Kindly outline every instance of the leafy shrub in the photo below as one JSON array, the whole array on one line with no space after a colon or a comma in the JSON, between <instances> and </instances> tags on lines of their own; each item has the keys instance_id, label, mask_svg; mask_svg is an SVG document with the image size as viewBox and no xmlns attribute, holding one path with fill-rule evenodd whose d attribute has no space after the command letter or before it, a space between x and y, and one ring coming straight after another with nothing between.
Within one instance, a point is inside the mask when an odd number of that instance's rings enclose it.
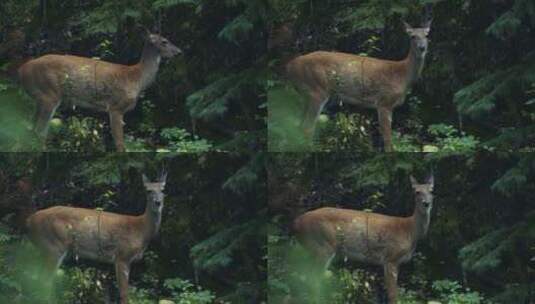
<instances>
[{"instance_id":1,"label":"leafy shrub","mask_svg":"<svg viewBox=\"0 0 535 304\"><path fill-rule=\"evenodd\" d=\"M8 253L6 249L11 241L13 240L13 237L9 234L8 229L0 224L0 295L16 294L20 293L21 287L19 283L11 277L11 273L12 269L9 269L9 263L7 259ZM0 300L2 300L2 296L0 296Z\"/></svg>"},{"instance_id":2,"label":"leafy shrub","mask_svg":"<svg viewBox=\"0 0 535 304\"><path fill-rule=\"evenodd\" d=\"M78 303L83 304L98 303L102 298L103 287L102 278L102 274L99 274L97 270L93 268L86 268L72 267L58 270L57 288L61 288L62 294L60 303Z\"/></svg>"},{"instance_id":3,"label":"leafy shrub","mask_svg":"<svg viewBox=\"0 0 535 304\"><path fill-rule=\"evenodd\" d=\"M140 102L140 106L143 114L141 123L139 124L138 129L141 133L148 134L154 134L156 131L156 127L155 123L156 119L155 112L155 104L150 100L143 100Z\"/></svg>"},{"instance_id":4,"label":"leafy shrub","mask_svg":"<svg viewBox=\"0 0 535 304\"><path fill-rule=\"evenodd\" d=\"M472 152L476 150L480 143L474 136L468 135L452 126L443 124L437 124L428 126L428 134L430 135L430 139L427 144L422 145L417 136L410 134L401 135L394 131L393 142L395 151L400 152L446 152L463 153Z\"/></svg>"},{"instance_id":5,"label":"leafy shrub","mask_svg":"<svg viewBox=\"0 0 535 304\"><path fill-rule=\"evenodd\" d=\"M417 140L416 136L408 134L406 134L402 135L397 132L393 132L393 138L392 142L393 142L394 151L399 152L419 152L421 151L421 147L417 144Z\"/></svg>"},{"instance_id":6,"label":"leafy shrub","mask_svg":"<svg viewBox=\"0 0 535 304\"><path fill-rule=\"evenodd\" d=\"M64 121L56 118L51 121L50 132L51 141L48 147L51 150L59 150L67 152L85 151L92 152L97 152L105 150L103 143L104 124L96 119L91 117L86 117L80 118L76 116L71 116Z\"/></svg>"},{"instance_id":7,"label":"leafy shrub","mask_svg":"<svg viewBox=\"0 0 535 304\"><path fill-rule=\"evenodd\" d=\"M424 302L419 298L419 297L417 292L411 290L407 290L403 288L400 288L399 293L399 304L420 304Z\"/></svg>"},{"instance_id":8,"label":"leafy shrub","mask_svg":"<svg viewBox=\"0 0 535 304\"><path fill-rule=\"evenodd\" d=\"M458 282L446 280L441 280L439 281L435 281L432 285L432 289L438 296L441 301L446 304L471 304L490 303L488 302L484 302L484 298L476 291L472 291L468 288L464 289L462 287Z\"/></svg>"},{"instance_id":9,"label":"leafy shrub","mask_svg":"<svg viewBox=\"0 0 535 304\"><path fill-rule=\"evenodd\" d=\"M169 290L172 296L174 301L178 304L206 304L211 303L215 300L215 295L210 291L202 289L200 286L196 286L187 280L177 278L164 280L164 287Z\"/></svg>"},{"instance_id":10,"label":"leafy shrub","mask_svg":"<svg viewBox=\"0 0 535 304\"><path fill-rule=\"evenodd\" d=\"M436 124L428 127L428 131L435 139L435 143L439 148L439 150L446 152L468 152L476 150L477 146L479 145L479 141L475 137L471 135L467 135L463 132L456 129L452 126L447 125L443 124Z\"/></svg>"},{"instance_id":11,"label":"leafy shrub","mask_svg":"<svg viewBox=\"0 0 535 304\"><path fill-rule=\"evenodd\" d=\"M162 138L166 141L168 145L168 149L174 152L184 152L195 153L209 151L213 146L204 139L200 139L197 135L192 135L187 131L183 129L179 128L167 128L162 130L160 134Z\"/></svg>"},{"instance_id":12,"label":"leafy shrub","mask_svg":"<svg viewBox=\"0 0 535 304\"><path fill-rule=\"evenodd\" d=\"M129 290L129 303L134 304L154 304L155 302L154 295L152 295L150 291L143 289L139 289L134 287L130 287Z\"/></svg>"},{"instance_id":13,"label":"leafy shrub","mask_svg":"<svg viewBox=\"0 0 535 304\"><path fill-rule=\"evenodd\" d=\"M359 269L352 271L345 269L340 269L337 273L335 277L338 286L340 287L337 291L334 296L336 303L355 303L370 304L375 303L375 296L376 292L373 288L377 282L375 275L369 273L363 270Z\"/></svg>"},{"instance_id":14,"label":"leafy shrub","mask_svg":"<svg viewBox=\"0 0 535 304\"><path fill-rule=\"evenodd\" d=\"M366 118L366 116L354 113L352 114L338 113L332 121L328 120L324 122L320 119L317 124L318 130L318 141L319 149L325 151L348 150L369 151L373 149L370 137L371 121ZM323 114L320 118L326 117Z\"/></svg>"},{"instance_id":15,"label":"leafy shrub","mask_svg":"<svg viewBox=\"0 0 535 304\"><path fill-rule=\"evenodd\" d=\"M131 152L148 152L152 151L152 150L149 144L143 139L134 137L130 135L125 135L125 145L126 151Z\"/></svg>"}]
</instances>

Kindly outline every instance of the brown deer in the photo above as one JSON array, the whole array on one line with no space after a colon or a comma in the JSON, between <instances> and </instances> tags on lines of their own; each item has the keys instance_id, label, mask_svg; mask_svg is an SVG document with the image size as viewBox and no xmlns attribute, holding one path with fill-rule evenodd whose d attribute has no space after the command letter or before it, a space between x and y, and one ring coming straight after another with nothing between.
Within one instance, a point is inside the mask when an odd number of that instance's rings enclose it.
<instances>
[{"instance_id":1,"label":"brown deer","mask_svg":"<svg viewBox=\"0 0 535 304\"><path fill-rule=\"evenodd\" d=\"M34 130L42 140L46 141L49 122L62 101L69 104L108 113L109 115L112 135L114 139L117 151L124 152L123 117L125 113L133 109L141 92L149 86L155 79L162 57L169 58L181 53L180 49L161 36L149 33L139 63L130 66L111 63L90 58L67 55L46 55L27 62L18 69L18 80L28 94L36 100L37 106Z\"/></svg>"},{"instance_id":2,"label":"brown deer","mask_svg":"<svg viewBox=\"0 0 535 304\"><path fill-rule=\"evenodd\" d=\"M151 182L143 175L144 186L148 192L147 205L144 214L137 216L130 216L88 209L58 206L39 211L27 219L27 227L31 241L41 250L44 256L47 272L54 273L69 252L79 257L100 262L114 264L120 295L120 304L128 304L128 282L131 263L141 259L151 239L158 234L161 221L164 198L164 189L166 181L166 174L164 174L155 182Z\"/></svg>"},{"instance_id":3,"label":"brown deer","mask_svg":"<svg viewBox=\"0 0 535 304\"><path fill-rule=\"evenodd\" d=\"M403 104L406 93L412 85L419 77L423 68L428 46L428 36L431 24L430 13L430 7L428 7L424 24L422 28L414 28L404 22L405 29L411 40L410 50L406 58L400 61L392 61L354 55L346 53L319 51L297 57L288 63L286 67L288 77L307 97L301 126L308 138L313 136L317 119L323 108L331 96L339 96L343 102L377 110L380 128L384 144L384 150L388 152L393 151L392 142L392 113L395 107Z\"/></svg>"},{"instance_id":4,"label":"brown deer","mask_svg":"<svg viewBox=\"0 0 535 304\"><path fill-rule=\"evenodd\" d=\"M426 236L428 230L433 199L434 178L431 174L425 184L420 184L411 176L411 182L415 198L415 207L413 215L409 217L395 217L379 214L345 209L331 208L323 208L308 212L297 218L294 222L294 230L299 241L327 270L336 255L347 259L370 264L383 266L385 284L390 304L397 303L397 282L399 265L410 260L414 252L418 241Z\"/></svg>"}]
</instances>

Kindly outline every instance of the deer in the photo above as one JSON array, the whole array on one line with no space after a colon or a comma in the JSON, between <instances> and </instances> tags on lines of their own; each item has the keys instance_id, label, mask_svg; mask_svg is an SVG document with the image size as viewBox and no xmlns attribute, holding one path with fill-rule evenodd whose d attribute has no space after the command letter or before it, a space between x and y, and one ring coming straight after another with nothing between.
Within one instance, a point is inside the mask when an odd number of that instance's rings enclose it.
<instances>
[{"instance_id":1,"label":"deer","mask_svg":"<svg viewBox=\"0 0 535 304\"><path fill-rule=\"evenodd\" d=\"M378 115L379 130L383 138L384 151L393 152L392 139L392 117L394 109L404 103L405 96L414 83L420 78L423 69L428 48L428 37L432 21L430 15L431 9L429 5L426 9L426 20L421 28L414 28L403 21L406 33L410 36L410 48L406 57L399 61L386 60L339 52L318 51L296 57L286 64L286 74L289 80L295 84L299 91L303 93L306 99L301 122L301 126L306 137L312 138L315 132L315 125L322 110L331 97L336 96L340 98L342 102L366 108L375 109Z\"/></svg>"},{"instance_id":2,"label":"deer","mask_svg":"<svg viewBox=\"0 0 535 304\"><path fill-rule=\"evenodd\" d=\"M30 240L43 254L45 272L53 275L60 266L68 253L90 260L114 265L119 289L120 304L128 304L128 286L131 263L141 260L149 243L158 233L161 222L164 199L164 192L167 174L163 173L156 182L151 182L143 174L143 183L147 193L147 204L144 214L137 216L130 216L90 209L61 206L57 206L39 211L30 216L26 222Z\"/></svg>"},{"instance_id":3,"label":"deer","mask_svg":"<svg viewBox=\"0 0 535 304\"><path fill-rule=\"evenodd\" d=\"M416 248L417 242L425 237L429 228L433 198L434 178L432 173L424 184L419 184L415 178L411 176L410 179L415 199L415 207L412 216L406 217L394 217L381 214L347 209L325 207L305 213L294 220L293 227L298 242L313 256L315 261L328 270L335 257L344 257L344 259L383 267L385 285L389 304L397 304L397 282L400 265L411 260Z\"/></svg>"},{"instance_id":4,"label":"deer","mask_svg":"<svg viewBox=\"0 0 535 304\"><path fill-rule=\"evenodd\" d=\"M96 59L70 55L61 55L49 54L26 62L17 69L16 80L37 103L37 109L34 120L34 131L44 144L46 140L49 123L61 102L89 109L108 113L113 138L117 152L125 152L124 137L124 114L135 108L139 95L152 84L155 79L162 58L171 58L183 52L167 39L159 35L147 32L147 37L139 63L132 65L126 65L116 64Z\"/></svg>"}]
</instances>

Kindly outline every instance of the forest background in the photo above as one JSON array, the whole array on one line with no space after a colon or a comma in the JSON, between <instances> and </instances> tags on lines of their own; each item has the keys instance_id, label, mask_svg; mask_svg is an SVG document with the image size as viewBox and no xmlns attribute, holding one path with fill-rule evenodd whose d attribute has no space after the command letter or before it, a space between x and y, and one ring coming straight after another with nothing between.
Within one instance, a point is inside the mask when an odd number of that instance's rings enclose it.
<instances>
[{"instance_id":1,"label":"forest background","mask_svg":"<svg viewBox=\"0 0 535 304\"><path fill-rule=\"evenodd\" d=\"M401 152L471 151L478 148L493 151L532 151L535 122L534 108L535 100L535 35L535 2L528 0L483 1L451 0L447 1L415 0L320 1L300 0L295 1L273 0L270 17L271 31L269 43L272 73L268 89L269 111L269 151L310 151L309 143L304 142L302 131L296 126L300 124L304 99L286 79L282 73L284 64L293 57L319 50L344 52L383 59L398 60L405 58L409 48L409 38L403 29L403 20L415 27L421 26L425 14L424 5L431 4L433 20L429 37L430 41L424 69L420 79L408 93L405 104L393 111L394 149ZM319 120L317 134L312 151L332 151L347 150L372 151L379 138L376 112L341 103L339 98L331 98Z\"/></svg>"},{"instance_id":2,"label":"forest background","mask_svg":"<svg viewBox=\"0 0 535 304\"><path fill-rule=\"evenodd\" d=\"M323 266L315 264L309 253L299 245L292 233L292 221L304 212L326 206L375 212L393 216L411 216L415 205L409 177L413 174L422 184L429 173L434 173L434 199L428 236L419 242L412 260L400 268L399 283L402 289L400 304L426 304L430 301L452 304L515 303L530 304L534 301L535 249L535 156L529 153L470 153L463 155L409 153L381 154L349 153L297 153L271 154L268 173L271 222L268 240L268 297L275 303L314 303L319 295L325 303L385 303L382 291L382 268L344 260L341 256L332 266L330 275L325 273ZM319 294L317 283L324 289Z\"/></svg>"},{"instance_id":3,"label":"forest background","mask_svg":"<svg viewBox=\"0 0 535 304\"><path fill-rule=\"evenodd\" d=\"M265 249L266 243L266 189L263 172L251 172L244 176L240 170L249 160L245 157L220 153L183 155L142 153L87 155L80 153L0 153L0 301L7 303L41 303L42 287L35 277L43 263L25 234L25 219L36 210L61 205L103 210L123 214L140 215L145 209L146 195L142 182L141 173L153 178L164 168L168 173L160 234L150 244L141 261L133 264L131 274L130 303L154 303L162 299L173 300L176 304L198 303L259 303L265 299L266 285ZM112 303L113 295L117 300L115 274L112 266L69 256L63 265L61 275L57 276L58 303Z\"/></svg>"}]
</instances>

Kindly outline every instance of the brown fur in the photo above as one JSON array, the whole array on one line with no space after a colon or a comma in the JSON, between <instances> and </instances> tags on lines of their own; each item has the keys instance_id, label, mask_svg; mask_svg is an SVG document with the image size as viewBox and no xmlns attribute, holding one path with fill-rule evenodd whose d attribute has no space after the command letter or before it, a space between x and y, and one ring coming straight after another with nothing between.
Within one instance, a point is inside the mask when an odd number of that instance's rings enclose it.
<instances>
[{"instance_id":1,"label":"brown fur","mask_svg":"<svg viewBox=\"0 0 535 304\"><path fill-rule=\"evenodd\" d=\"M133 109L141 92L149 86L155 78L158 70L161 57L172 57L181 51L161 36L150 34L139 63L131 66L116 64L90 58L67 55L46 55L30 61L22 65L18 70L18 77L21 85L37 102L37 110L34 130L45 142L48 130L48 124L61 102L95 110L109 113L112 132L116 147L119 152L125 152L123 128L123 118L125 113Z\"/></svg>"},{"instance_id":2,"label":"brown fur","mask_svg":"<svg viewBox=\"0 0 535 304\"><path fill-rule=\"evenodd\" d=\"M45 265L51 275L60 266L65 255L69 252L79 257L106 263L114 264L121 298L120 304L128 304L128 280L131 263L141 259L151 239L158 233L163 205L165 178L165 174L159 182L151 183L145 180L145 188L151 193L144 214L137 216L124 215L88 209L58 206L39 211L28 218L26 222L29 236L35 246L39 248L45 257Z\"/></svg>"},{"instance_id":3,"label":"brown fur","mask_svg":"<svg viewBox=\"0 0 535 304\"><path fill-rule=\"evenodd\" d=\"M396 217L373 213L337 208L323 208L308 212L297 218L294 222L294 231L299 242L317 259L318 263L328 268L330 262L335 255L347 257L347 259L375 265L383 266L385 274L385 283L388 293L389 303L394 304L397 300L397 277L399 265L408 261L412 258L417 242L425 236L429 225L432 196L432 192L434 183L431 177L426 184L417 184L415 180L411 178L412 184L416 199L416 204L413 215L408 217Z\"/></svg>"},{"instance_id":4,"label":"brown fur","mask_svg":"<svg viewBox=\"0 0 535 304\"><path fill-rule=\"evenodd\" d=\"M411 36L411 48L406 58L400 61L384 60L337 52L318 51L295 58L286 65L287 76L307 95L308 99L304 110L302 126L307 136L312 136L318 116L330 96L335 95L341 97L344 102L377 110L379 118L380 130L383 137L385 151L389 152L393 150L392 145L391 133L392 113L394 108L402 104L406 93L410 87L419 76L423 66L427 45L427 36L429 28L420 28L414 29L407 26L406 30Z\"/></svg>"}]
</instances>

